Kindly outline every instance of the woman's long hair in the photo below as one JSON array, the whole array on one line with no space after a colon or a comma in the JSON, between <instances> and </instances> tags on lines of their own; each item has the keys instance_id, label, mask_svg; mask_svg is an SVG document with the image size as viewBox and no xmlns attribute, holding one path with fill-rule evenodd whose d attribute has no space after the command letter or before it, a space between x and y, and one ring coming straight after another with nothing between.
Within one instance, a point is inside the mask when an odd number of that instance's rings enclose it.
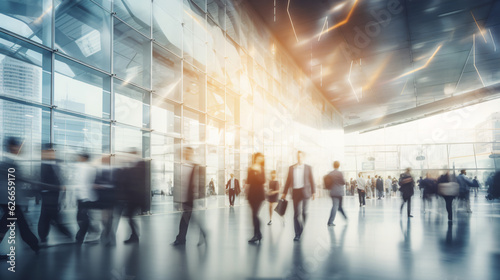
<instances>
[{"instance_id":1,"label":"woman's long hair","mask_svg":"<svg viewBox=\"0 0 500 280\"><path fill-rule=\"evenodd\" d=\"M253 154L252 157L252 164L255 164L256 162L257 157L262 156L264 159L261 164L262 169L264 169L265 163L265 158L263 154L259 152L257 152Z\"/></svg>"}]
</instances>

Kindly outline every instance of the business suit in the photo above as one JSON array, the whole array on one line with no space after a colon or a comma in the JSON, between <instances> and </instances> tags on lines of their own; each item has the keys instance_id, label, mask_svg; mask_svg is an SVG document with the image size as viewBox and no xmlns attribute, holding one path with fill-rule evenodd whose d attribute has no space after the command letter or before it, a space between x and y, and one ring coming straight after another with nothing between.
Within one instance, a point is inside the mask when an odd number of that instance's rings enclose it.
<instances>
[{"instance_id":1,"label":"business suit","mask_svg":"<svg viewBox=\"0 0 500 280\"><path fill-rule=\"evenodd\" d=\"M266 179L264 170L259 171L249 168L247 175L247 179L248 189L247 198L251 207L252 213L252 220L254 228L254 237L261 238L262 236L260 229L260 221L258 217L258 214L262 203L265 199L265 193L264 186Z\"/></svg>"},{"instance_id":2,"label":"business suit","mask_svg":"<svg viewBox=\"0 0 500 280\"><path fill-rule=\"evenodd\" d=\"M70 239L72 235L66 225L62 223L60 212L59 199L62 184L57 173L58 166L54 163L50 162L42 162L40 171L42 184L41 191L42 202L40 215L38 225L38 234L42 242L47 242L47 239L51 224L55 225L59 231Z\"/></svg>"},{"instance_id":3,"label":"business suit","mask_svg":"<svg viewBox=\"0 0 500 280\"><path fill-rule=\"evenodd\" d=\"M302 166L296 164L289 167L287 179L285 184L284 195L286 195L289 188L293 189L292 195L294 211L294 223L295 237L299 239L303 231L303 227L306 220L307 212L308 199L315 193L315 186L311 166L303 164L303 174L294 174L297 170L301 170ZM298 177L293 175L300 175L299 177L303 176L304 182L295 182L295 178ZM302 221L303 222L299 221L299 216L302 216Z\"/></svg>"},{"instance_id":4,"label":"business suit","mask_svg":"<svg viewBox=\"0 0 500 280\"><path fill-rule=\"evenodd\" d=\"M196 187L198 186L197 180L199 171L199 166L195 164L193 165L187 165L182 167L191 168L188 181L183 183L183 188L187 188L185 191L185 196L181 197L183 211L179 226L179 232L173 245L185 244L186 240L186 237L190 220L191 220L194 201L196 198L196 193L200 194L200 190ZM199 222L195 220L199 227L202 237L205 237L205 233L201 226ZM200 241L201 244L201 238Z\"/></svg>"},{"instance_id":5,"label":"business suit","mask_svg":"<svg viewBox=\"0 0 500 280\"><path fill-rule=\"evenodd\" d=\"M234 178L232 179L228 180L227 184L226 185L226 189L228 189L229 195L229 202L231 206L234 206L235 196L239 194L240 192L240 188L238 179ZM234 188L231 188L231 180L232 180L234 179Z\"/></svg>"},{"instance_id":6,"label":"business suit","mask_svg":"<svg viewBox=\"0 0 500 280\"><path fill-rule=\"evenodd\" d=\"M28 244L33 251L38 252L39 248L38 240L29 227L28 222L23 212L23 207L16 207L13 216L10 216L9 203L9 192L15 191L15 186L9 186L9 176L16 183L23 182L22 178L18 178L18 174L21 174L19 167L16 162L16 160L9 155L4 155L3 160L0 164L0 173L1 177L0 182L0 208L3 213L0 219L0 243L1 243L9 229L8 224L11 222L6 219L11 218L16 218L16 226L19 230L20 235L23 241Z\"/></svg>"},{"instance_id":7,"label":"business suit","mask_svg":"<svg viewBox=\"0 0 500 280\"><path fill-rule=\"evenodd\" d=\"M332 208L330 214L330 216L328 221L328 225L333 225L333 221L335 220L337 210L343 215L346 220L347 218L342 208L342 200L344 193L344 186L346 183L344 179L343 174L336 168L327 175L330 176L332 184L330 188L330 195L332 199Z\"/></svg>"}]
</instances>

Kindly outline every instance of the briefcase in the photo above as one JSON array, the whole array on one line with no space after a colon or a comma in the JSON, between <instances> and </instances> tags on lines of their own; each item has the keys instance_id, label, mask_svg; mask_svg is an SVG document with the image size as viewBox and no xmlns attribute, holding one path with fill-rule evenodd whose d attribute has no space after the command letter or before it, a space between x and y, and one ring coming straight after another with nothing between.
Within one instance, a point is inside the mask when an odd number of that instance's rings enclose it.
<instances>
[{"instance_id":1,"label":"briefcase","mask_svg":"<svg viewBox=\"0 0 500 280\"><path fill-rule=\"evenodd\" d=\"M284 199L279 199L277 207L273 210L276 212L281 216L284 216L288 203L288 201Z\"/></svg>"}]
</instances>

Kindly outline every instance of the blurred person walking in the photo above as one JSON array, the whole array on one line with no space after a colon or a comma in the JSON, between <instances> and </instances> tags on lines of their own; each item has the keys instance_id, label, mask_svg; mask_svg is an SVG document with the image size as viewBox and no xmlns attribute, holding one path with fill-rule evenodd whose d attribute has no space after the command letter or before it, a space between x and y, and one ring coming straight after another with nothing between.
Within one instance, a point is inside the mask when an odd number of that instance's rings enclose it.
<instances>
[{"instance_id":1,"label":"blurred person walking","mask_svg":"<svg viewBox=\"0 0 500 280\"><path fill-rule=\"evenodd\" d=\"M372 177L371 179L369 174L367 178L365 181L365 185L366 199L370 199L372 195Z\"/></svg>"},{"instance_id":2,"label":"blurred person walking","mask_svg":"<svg viewBox=\"0 0 500 280\"><path fill-rule=\"evenodd\" d=\"M465 203L465 205L467 213L472 213L471 207L470 204L470 188L473 187L473 183L471 179L469 179L466 175L466 170L462 169L460 173L457 177L457 181L460 187L459 199Z\"/></svg>"},{"instance_id":3,"label":"blurred person walking","mask_svg":"<svg viewBox=\"0 0 500 280\"><path fill-rule=\"evenodd\" d=\"M52 144L49 143L42 146L42 153L41 151L42 160L40 172L40 186L42 201L41 210L38 225L38 234L41 241L41 245L46 245L51 223L55 227L70 240L72 236L67 226L63 223L61 218L59 201L61 192L65 189L62 185L59 175L59 171L60 169L56 159L55 149L54 149Z\"/></svg>"},{"instance_id":4,"label":"blurred person walking","mask_svg":"<svg viewBox=\"0 0 500 280\"><path fill-rule=\"evenodd\" d=\"M249 202L251 208L252 214L252 219L254 230L254 234L252 238L247 242L254 243L262 239L262 234L260 228L260 221L258 216L260 208L262 203L265 199L265 194L264 185L266 180L265 175L265 159L263 153L255 153L252 157L252 166L248 169L247 176L247 198Z\"/></svg>"},{"instance_id":5,"label":"blurred person walking","mask_svg":"<svg viewBox=\"0 0 500 280\"><path fill-rule=\"evenodd\" d=\"M230 207L234 207L235 197L236 196L240 194L240 187L239 180L235 178L233 173L231 173L230 176L230 178L226 184L226 190L228 190L229 199Z\"/></svg>"},{"instance_id":6,"label":"blurred person walking","mask_svg":"<svg viewBox=\"0 0 500 280\"><path fill-rule=\"evenodd\" d=\"M146 189L146 180L147 176L146 163L139 155L138 151L134 148L131 148L128 153L130 157L128 160L128 165L117 171L117 182L118 190L121 194L122 203L119 212L121 213L123 208L123 214L128 220L131 231L130 237L123 242L126 244L135 243L139 242L139 226L137 222L134 218L135 214L140 214L145 205L145 201L149 194Z\"/></svg>"},{"instance_id":7,"label":"blurred person walking","mask_svg":"<svg viewBox=\"0 0 500 280\"><path fill-rule=\"evenodd\" d=\"M387 197L390 197L392 192L391 187L392 189L392 180L390 174L387 179L385 181L385 189Z\"/></svg>"},{"instance_id":8,"label":"blurred person walking","mask_svg":"<svg viewBox=\"0 0 500 280\"><path fill-rule=\"evenodd\" d=\"M350 180L350 193L353 197L354 196L356 188L356 179L355 181L352 177Z\"/></svg>"},{"instance_id":9,"label":"blurred person walking","mask_svg":"<svg viewBox=\"0 0 500 280\"><path fill-rule=\"evenodd\" d=\"M474 179L472 181L473 184L472 187L474 194L475 197L479 196L478 195L478 191L480 187L480 184L477 178L477 176L474 176Z\"/></svg>"},{"instance_id":10,"label":"blurred person walking","mask_svg":"<svg viewBox=\"0 0 500 280\"><path fill-rule=\"evenodd\" d=\"M397 196L398 186L398 181L395 176L392 180L392 196L395 197Z\"/></svg>"},{"instance_id":11,"label":"blurred person walking","mask_svg":"<svg viewBox=\"0 0 500 280\"><path fill-rule=\"evenodd\" d=\"M185 244L189 224L191 220L195 199L202 197L199 181L199 165L194 162L194 150L190 147L183 147L183 154L185 162L182 166L181 194L182 212L183 210L179 226L179 232L175 240L171 245L176 246ZM197 218L192 218L193 222L200 228L200 236L198 245L206 244L206 233L201 223Z\"/></svg>"},{"instance_id":12,"label":"blurred person walking","mask_svg":"<svg viewBox=\"0 0 500 280\"><path fill-rule=\"evenodd\" d=\"M102 215L102 221L103 229L101 233L101 240L104 245L108 246L112 246L116 245L116 234L115 226L117 223L115 217L115 212L117 209L117 197L116 174L116 169L110 166L110 155L106 155L101 157L101 166L96 171L96 177L94 185L98 198L97 202L95 203L95 207L102 210L101 217Z\"/></svg>"},{"instance_id":13,"label":"blurred person walking","mask_svg":"<svg viewBox=\"0 0 500 280\"><path fill-rule=\"evenodd\" d=\"M448 214L448 221L451 222L452 220L452 204L453 200L459 193L459 186L454 175L451 175L447 169L446 173L440 176L437 181L438 185L438 193L442 196L445 201L446 206L446 210Z\"/></svg>"},{"instance_id":14,"label":"blurred person walking","mask_svg":"<svg viewBox=\"0 0 500 280\"><path fill-rule=\"evenodd\" d=\"M381 176L378 176L376 180L376 185L378 200L379 200L383 197L384 193L384 182Z\"/></svg>"},{"instance_id":15,"label":"blurred person walking","mask_svg":"<svg viewBox=\"0 0 500 280\"><path fill-rule=\"evenodd\" d=\"M432 202L432 198L436 193L437 195L437 179L433 178L430 172L428 172L425 179L420 179L419 182L419 186L421 190L422 194L422 209L425 214L426 210L426 204L429 204L430 207Z\"/></svg>"},{"instance_id":16,"label":"blurred person walking","mask_svg":"<svg viewBox=\"0 0 500 280\"><path fill-rule=\"evenodd\" d=\"M4 140L4 149L5 153L2 156L2 160L0 163L0 208L3 214L0 220L0 244L9 229L9 225L8 218L15 218L16 226L19 230L20 235L23 241L37 254L39 250L39 244L38 240L29 227L28 222L21 207L17 207L12 211L9 202L13 202L10 198L15 197L17 184L24 181L20 167L17 163L22 144L20 139L13 137L9 137ZM0 255L0 259L7 259L8 255ZM8 214L13 212L13 215ZM18 203L16 206L20 206Z\"/></svg>"},{"instance_id":17,"label":"blurred person walking","mask_svg":"<svg viewBox=\"0 0 500 280\"><path fill-rule=\"evenodd\" d=\"M304 164L304 153L301 151L297 151L297 163L289 167L288 174L282 198L285 199L287 193L290 188L292 189L292 194L294 213L294 228L295 234L294 241L299 241L306 221L309 198L315 199L315 186L311 166ZM302 215L302 221L299 219Z\"/></svg>"},{"instance_id":18,"label":"blurred person walking","mask_svg":"<svg viewBox=\"0 0 500 280\"><path fill-rule=\"evenodd\" d=\"M415 183L413 178L411 175L411 168L407 168L405 172L400 175L399 183L401 192L402 194L403 201L400 208L400 212L402 215L403 208L405 203L407 203L407 210L408 218L414 217L411 214L411 197L413 196L414 192Z\"/></svg>"},{"instance_id":19,"label":"blurred person walking","mask_svg":"<svg viewBox=\"0 0 500 280\"><path fill-rule=\"evenodd\" d=\"M280 190L279 183L276 179L276 170L272 170L271 173L271 181L269 182L268 199L267 197L269 204L269 209L270 221L268 222L268 226L272 224L272 218L274 206L278 201L278 198Z\"/></svg>"},{"instance_id":20,"label":"blurred person walking","mask_svg":"<svg viewBox=\"0 0 500 280\"><path fill-rule=\"evenodd\" d=\"M98 230L92 226L89 214L89 211L95 207L94 203L98 200L97 194L94 188L94 184L96 177L96 171L89 163L90 155L86 153L83 153L78 156L78 162L75 166L77 177L76 183L77 209L77 216L76 216L79 228L75 238L78 244L82 244L84 241L90 227L94 233L98 231Z\"/></svg>"},{"instance_id":21,"label":"blurred person walking","mask_svg":"<svg viewBox=\"0 0 500 280\"><path fill-rule=\"evenodd\" d=\"M332 206L329 217L327 225L330 226L335 226L334 221L336 216L337 210L343 215L347 221L347 217L345 213L342 208L342 201L344 194L344 186L346 183L343 176L342 172L339 171L340 163L339 161L334 161L333 166L334 170L330 172L327 176L331 179L329 180L331 185L326 187L330 190L330 195L332 199Z\"/></svg>"},{"instance_id":22,"label":"blurred person walking","mask_svg":"<svg viewBox=\"0 0 500 280\"><path fill-rule=\"evenodd\" d=\"M358 194L359 198L360 207L364 207L366 204L366 199L365 201L366 193L366 182L361 172L359 173L356 181Z\"/></svg>"}]
</instances>

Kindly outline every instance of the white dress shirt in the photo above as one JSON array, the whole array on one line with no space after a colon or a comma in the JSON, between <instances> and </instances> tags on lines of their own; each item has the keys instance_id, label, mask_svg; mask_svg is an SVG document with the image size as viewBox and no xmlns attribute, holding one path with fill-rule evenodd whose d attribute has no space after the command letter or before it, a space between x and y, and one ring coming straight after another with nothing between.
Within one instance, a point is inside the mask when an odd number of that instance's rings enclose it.
<instances>
[{"instance_id":1,"label":"white dress shirt","mask_svg":"<svg viewBox=\"0 0 500 280\"><path fill-rule=\"evenodd\" d=\"M232 178L233 179L230 179L231 184L230 182L230 189L234 189L235 188L234 185L234 180L236 179Z\"/></svg>"},{"instance_id":2,"label":"white dress shirt","mask_svg":"<svg viewBox=\"0 0 500 280\"><path fill-rule=\"evenodd\" d=\"M300 164L302 165L296 165L293 169L293 189L299 189L304 187L304 164Z\"/></svg>"}]
</instances>

